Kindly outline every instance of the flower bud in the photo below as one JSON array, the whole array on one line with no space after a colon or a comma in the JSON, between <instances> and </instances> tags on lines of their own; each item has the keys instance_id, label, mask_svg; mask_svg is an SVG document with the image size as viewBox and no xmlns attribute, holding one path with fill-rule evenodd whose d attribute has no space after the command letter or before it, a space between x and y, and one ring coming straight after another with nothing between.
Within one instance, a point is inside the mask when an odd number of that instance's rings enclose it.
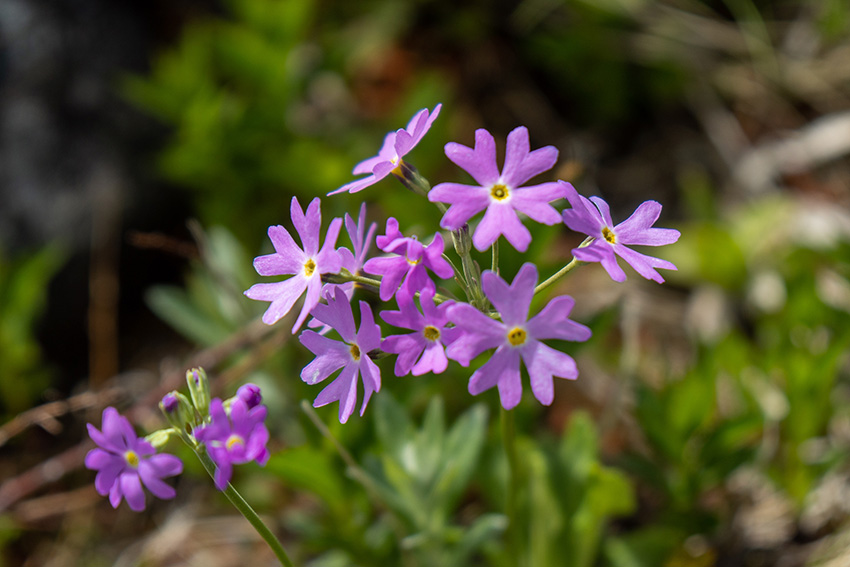
<instances>
[{"instance_id":1,"label":"flower bud","mask_svg":"<svg viewBox=\"0 0 850 567\"><path fill-rule=\"evenodd\" d=\"M194 424L195 420L195 413L191 403L186 396L176 391L172 391L164 396L158 405L169 424L182 433L189 431Z\"/></svg>"},{"instance_id":2,"label":"flower bud","mask_svg":"<svg viewBox=\"0 0 850 567\"><path fill-rule=\"evenodd\" d=\"M173 433L174 429L164 429L155 431L146 436L144 439L151 444L154 448L158 450L165 446Z\"/></svg>"},{"instance_id":3,"label":"flower bud","mask_svg":"<svg viewBox=\"0 0 850 567\"><path fill-rule=\"evenodd\" d=\"M201 368L194 368L186 372L187 383L192 401L195 408L201 416L206 416L209 412L209 405L211 399L209 381L206 372Z\"/></svg>"},{"instance_id":4,"label":"flower bud","mask_svg":"<svg viewBox=\"0 0 850 567\"><path fill-rule=\"evenodd\" d=\"M237 397L243 400L249 410L261 404L262 402L262 396L260 387L252 383L246 383L237 390Z\"/></svg>"}]
</instances>

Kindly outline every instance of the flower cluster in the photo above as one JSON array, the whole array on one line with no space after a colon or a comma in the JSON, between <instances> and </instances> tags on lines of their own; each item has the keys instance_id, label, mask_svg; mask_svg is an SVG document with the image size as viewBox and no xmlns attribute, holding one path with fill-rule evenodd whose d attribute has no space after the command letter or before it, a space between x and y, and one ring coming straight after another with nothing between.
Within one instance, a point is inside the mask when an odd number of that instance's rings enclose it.
<instances>
[{"instance_id":1,"label":"flower cluster","mask_svg":"<svg viewBox=\"0 0 850 567\"><path fill-rule=\"evenodd\" d=\"M319 246L321 219L319 199L312 200L305 215L295 197L292 201L291 220L304 248L298 248L288 230L279 225L268 229L275 252L255 259L255 268L260 275L291 276L283 281L256 284L244 293L250 298L271 302L262 320L270 325L288 314L302 294L305 298L292 331L297 332L309 313L314 318L299 339L316 357L301 372L301 380L314 385L340 372L313 402L316 407L339 401L339 420L346 423L357 405L359 383L363 383L362 415L372 394L380 390L382 377L374 359L395 354L394 373L398 376L445 372L450 359L465 367L484 353L492 354L469 378L468 390L473 396L496 386L504 409L514 408L522 398L521 366L525 367L534 397L544 405L553 403L555 377L574 380L579 374L573 357L543 342L548 340L587 341L592 331L569 318L575 301L567 295L555 297L537 314L529 314L533 297L556 279L581 263L599 262L615 282L624 282L626 275L616 258L621 258L645 278L663 283L657 268L676 270L672 263L634 251L629 246L658 246L676 242L679 231L654 227L662 208L656 201L643 202L628 219L614 226L607 203L598 197L584 198L571 184L558 180L529 185L531 180L556 166L558 151L553 145L532 150L527 129L521 126L508 133L503 167L498 167L495 138L485 129L476 130L473 148L448 142L444 155L471 176L475 184L444 182L432 187L405 158L428 132L442 106L419 111L405 128L388 133L378 154L356 165L353 174L368 174L329 193L358 192L392 174L416 194L424 195L444 212L439 227L449 231L459 262L447 260L443 235L439 231L421 238L403 233L396 218L387 218L385 232L374 240L383 255L369 257L375 224L366 229L365 203L361 208L357 223L347 214L344 222L353 248L334 248L343 219L331 220L323 246ZM573 260L539 286L536 265L526 262L509 284L499 273L497 246L502 236L517 251L526 252L533 237L525 219L551 226L560 224L587 237L573 252ZM405 330L383 337L369 304L360 300L360 325L357 329L351 304L355 283L375 291L382 302L394 301L398 309L382 309L378 315L386 324ZM493 268L482 274L471 256L472 247L481 252L493 248ZM454 296L446 288L452 280L460 286L466 300ZM325 335L336 330L340 341Z\"/></svg>"},{"instance_id":2,"label":"flower cluster","mask_svg":"<svg viewBox=\"0 0 850 567\"><path fill-rule=\"evenodd\" d=\"M102 431L88 423L88 433L97 446L88 453L85 459L85 467L97 471L95 486L99 494L107 496L115 509L124 498L132 510L141 511L146 507L143 486L160 499L172 499L176 493L174 488L161 479L181 474L183 467L181 460L174 455L156 452L173 436L181 437L200 456L207 454L216 468L214 476L215 485L220 490L225 490L232 475L232 465L255 461L262 466L268 461L270 454L266 447L270 435L264 423L267 410L262 404L262 395L259 387L249 383L240 387L234 397L223 401L219 398L208 399L209 382L203 369L191 369L187 374L190 398L176 391L165 395L160 403L160 408L171 427L153 433L144 438L139 438L127 418L119 414L115 408L109 407L102 412Z\"/></svg>"}]
</instances>

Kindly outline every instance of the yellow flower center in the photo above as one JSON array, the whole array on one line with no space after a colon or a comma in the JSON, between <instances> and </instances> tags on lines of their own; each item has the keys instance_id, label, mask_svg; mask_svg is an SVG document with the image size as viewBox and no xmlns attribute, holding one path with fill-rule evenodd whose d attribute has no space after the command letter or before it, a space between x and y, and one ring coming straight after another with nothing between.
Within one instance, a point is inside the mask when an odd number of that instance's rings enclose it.
<instances>
[{"instance_id":1,"label":"yellow flower center","mask_svg":"<svg viewBox=\"0 0 850 567\"><path fill-rule=\"evenodd\" d=\"M315 270L316 269L316 265L313 259L309 259L304 265L304 271L306 277L311 277Z\"/></svg>"},{"instance_id":2,"label":"yellow flower center","mask_svg":"<svg viewBox=\"0 0 850 567\"><path fill-rule=\"evenodd\" d=\"M516 327L510 331L507 336L508 340L512 346L518 346L524 344L527 334L525 330L518 327Z\"/></svg>"},{"instance_id":3,"label":"yellow flower center","mask_svg":"<svg viewBox=\"0 0 850 567\"><path fill-rule=\"evenodd\" d=\"M413 260L409 258L406 258L407 262L412 266L415 266L419 264L421 260L421 258L419 259Z\"/></svg>"},{"instance_id":4,"label":"yellow flower center","mask_svg":"<svg viewBox=\"0 0 850 567\"><path fill-rule=\"evenodd\" d=\"M361 358L361 353L359 348L356 344L352 344L350 348L350 352L353 359L353 360L357 361Z\"/></svg>"},{"instance_id":5,"label":"yellow flower center","mask_svg":"<svg viewBox=\"0 0 850 567\"><path fill-rule=\"evenodd\" d=\"M505 185L501 184L497 184L491 187L491 196L497 200L503 200L509 197L509 190Z\"/></svg>"},{"instance_id":6,"label":"yellow flower center","mask_svg":"<svg viewBox=\"0 0 850 567\"><path fill-rule=\"evenodd\" d=\"M602 234L605 240L612 244L616 244L616 236L612 229L606 227L602 228Z\"/></svg>"},{"instance_id":7,"label":"yellow flower center","mask_svg":"<svg viewBox=\"0 0 850 567\"><path fill-rule=\"evenodd\" d=\"M138 467L140 460L137 454L133 450L129 450L124 453L124 457L127 464L134 468Z\"/></svg>"},{"instance_id":8,"label":"yellow flower center","mask_svg":"<svg viewBox=\"0 0 850 567\"><path fill-rule=\"evenodd\" d=\"M400 157L396 157L391 159L391 163L395 166L391 172L391 173L397 177L403 177L403 171L402 167L403 165L403 161Z\"/></svg>"},{"instance_id":9,"label":"yellow flower center","mask_svg":"<svg viewBox=\"0 0 850 567\"><path fill-rule=\"evenodd\" d=\"M440 338L440 331L436 327L428 325L423 330L423 334L426 339L433 342Z\"/></svg>"},{"instance_id":10,"label":"yellow flower center","mask_svg":"<svg viewBox=\"0 0 850 567\"><path fill-rule=\"evenodd\" d=\"M232 449L235 445L244 446L245 440L240 436L235 434L231 434L228 438L226 442L226 447L228 450Z\"/></svg>"}]
</instances>

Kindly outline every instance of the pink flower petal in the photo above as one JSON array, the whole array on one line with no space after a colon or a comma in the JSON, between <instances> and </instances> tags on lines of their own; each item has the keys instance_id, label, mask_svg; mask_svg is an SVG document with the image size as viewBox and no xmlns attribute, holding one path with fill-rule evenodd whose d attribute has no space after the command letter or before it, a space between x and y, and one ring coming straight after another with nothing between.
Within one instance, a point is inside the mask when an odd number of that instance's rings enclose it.
<instances>
[{"instance_id":1,"label":"pink flower petal","mask_svg":"<svg viewBox=\"0 0 850 567\"><path fill-rule=\"evenodd\" d=\"M487 131L480 129L475 132L475 144L474 149L455 143L448 143L445 147L445 154L451 161L466 171L482 186L489 186L498 182L500 175L496 163L496 149L494 137Z\"/></svg>"}]
</instances>

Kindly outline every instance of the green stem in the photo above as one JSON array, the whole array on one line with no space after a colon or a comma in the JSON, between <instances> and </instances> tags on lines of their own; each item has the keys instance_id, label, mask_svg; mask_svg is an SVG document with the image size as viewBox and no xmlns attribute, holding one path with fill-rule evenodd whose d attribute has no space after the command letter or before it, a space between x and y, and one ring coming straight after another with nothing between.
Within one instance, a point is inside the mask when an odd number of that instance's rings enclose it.
<instances>
[{"instance_id":1,"label":"green stem","mask_svg":"<svg viewBox=\"0 0 850 567\"><path fill-rule=\"evenodd\" d=\"M460 258L464 276L462 283L469 302L480 310L486 312L489 304L481 289L480 274L471 256L472 243L469 234L469 226L465 225L459 229L452 231L452 237L455 250ZM431 189L430 183L414 167L400 159L398 164L392 173L406 188L419 195L426 197ZM448 209L445 204L440 202L434 203L444 215ZM448 299L443 296L435 297L435 301L439 303Z\"/></svg>"},{"instance_id":2,"label":"green stem","mask_svg":"<svg viewBox=\"0 0 850 567\"><path fill-rule=\"evenodd\" d=\"M570 262L550 277L536 286L533 293L536 295L543 291L555 283L572 270L577 267L586 264L586 262L581 261L573 257ZM594 240L593 237L589 237L583 241L579 248L587 246Z\"/></svg>"},{"instance_id":3,"label":"green stem","mask_svg":"<svg viewBox=\"0 0 850 567\"><path fill-rule=\"evenodd\" d=\"M270 547L283 567L294 567L294 565L288 556L280 542L251 507L229 482L223 493L236 508L251 524L254 528ZM202 449L195 448L195 451L199 459L211 478L214 479L216 467L207 453Z\"/></svg>"},{"instance_id":4,"label":"green stem","mask_svg":"<svg viewBox=\"0 0 850 567\"><path fill-rule=\"evenodd\" d=\"M509 521L507 533L508 541L507 550L511 565L519 565L521 539L520 524L518 516L518 497L520 477L520 464L517 453L515 439L515 426L514 415L512 411L506 410L502 407L500 411L501 433L503 445L508 464L508 481L506 507L506 515Z\"/></svg>"},{"instance_id":5,"label":"green stem","mask_svg":"<svg viewBox=\"0 0 850 567\"><path fill-rule=\"evenodd\" d=\"M491 270L497 275L499 275L499 240L496 240L493 244L491 250L492 254L491 261Z\"/></svg>"},{"instance_id":6,"label":"green stem","mask_svg":"<svg viewBox=\"0 0 850 567\"><path fill-rule=\"evenodd\" d=\"M328 283L339 284L353 282L378 288L380 287L381 280L350 273L344 267L339 274L323 274L323 282ZM436 304L443 303L451 298L435 292L434 299ZM420 292L416 292L415 296L419 298Z\"/></svg>"},{"instance_id":7,"label":"green stem","mask_svg":"<svg viewBox=\"0 0 850 567\"><path fill-rule=\"evenodd\" d=\"M452 232L453 243L456 251L461 260L461 264L467 286L466 292L469 302L474 306L483 312L487 312L488 304L487 300L482 291L480 273L471 255L472 244L472 240L469 234L469 227L465 224L459 229Z\"/></svg>"}]
</instances>

